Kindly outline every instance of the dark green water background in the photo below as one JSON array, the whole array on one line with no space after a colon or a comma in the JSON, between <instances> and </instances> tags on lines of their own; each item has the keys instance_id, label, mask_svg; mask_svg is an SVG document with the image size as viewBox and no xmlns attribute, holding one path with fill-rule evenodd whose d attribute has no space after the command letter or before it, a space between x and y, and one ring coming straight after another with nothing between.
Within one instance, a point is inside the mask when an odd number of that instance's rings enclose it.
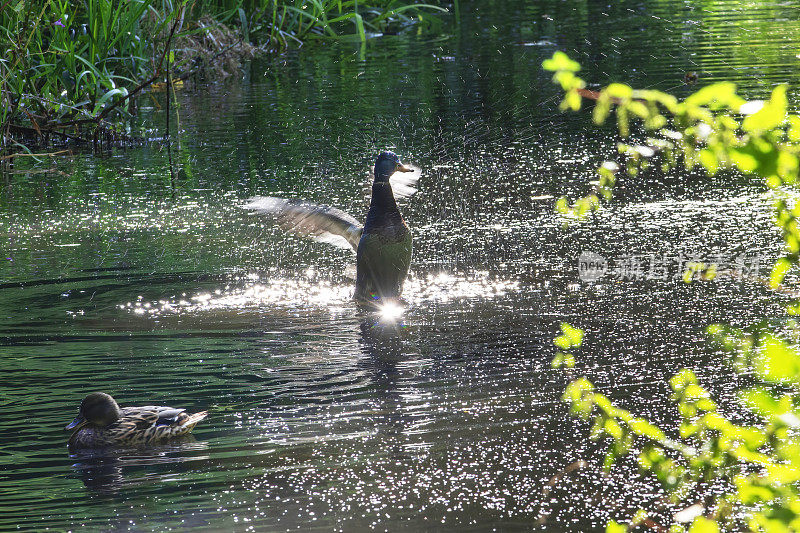
<instances>
[{"instance_id":1,"label":"dark green water background","mask_svg":"<svg viewBox=\"0 0 800 533\"><path fill-rule=\"evenodd\" d=\"M687 365L716 396L729 403L738 379L704 342L703 327L714 321L744 322L782 315L783 298L754 283L727 279L686 285L674 264L667 280L611 273L594 284L580 282L576 261L582 251L595 251L617 266L633 255L658 258L688 256L731 263L736 257L762 258L763 273L782 249L771 219L771 198L741 176L649 175L624 183L618 200L592 222L564 228L544 195L584 193L594 168L614 150L614 130L592 126L589 113L561 114L558 93L539 64L558 49L584 64L583 77L597 84L620 81L686 95L685 72L697 71L700 85L733 79L748 97L764 97L776 82L798 85L800 33L798 2L679 2L472 2L462 6L462 21L446 39L413 34L372 39L363 56L351 45L310 48L250 65L244 77L180 92L172 174L163 144L32 164L2 178L0 203L0 528L137 530L198 527L214 530L530 530L591 531L659 498L656 486L638 479L631 464L606 477L595 467L603 452L559 399L570 376L550 368L559 321L569 321L588 332L578 369L625 407L664 423L670 423L667 378ZM382 147L391 147L422 170L418 193L401 208L416 237L406 313L396 325L359 312L351 302L353 256L343 250L285 235L235 207L252 194L284 195L328 203L364 217L366 171ZM189 442L116 453L69 456L63 426L74 417L81 398L93 389L110 392L124 405L157 403L211 411ZM142 126L160 136L164 113L151 97L142 98Z\"/></svg>"}]
</instances>

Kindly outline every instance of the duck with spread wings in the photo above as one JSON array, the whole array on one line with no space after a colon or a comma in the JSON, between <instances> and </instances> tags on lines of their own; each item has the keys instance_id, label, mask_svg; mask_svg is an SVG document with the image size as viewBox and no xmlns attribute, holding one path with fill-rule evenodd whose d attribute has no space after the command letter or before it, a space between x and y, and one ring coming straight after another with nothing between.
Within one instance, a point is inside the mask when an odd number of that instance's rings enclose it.
<instances>
[{"instance_id":1,"label":"duck with spread wings","mask_svg":"<svg viewBox=\"0 0 800 533\"><path fill-rule=\"evenodd\" d=\"M414 172L403 164L394 152L385 151L380 153L375 164L370 207L363 226L353 216L333 207L273 197L251 197L243 207L255 213L269 217L286 230L324 241L343 244L352 248L356 253L356 276L355 299L363 301L399 298L410 266L412 251L412 235L398 208L390 179L395 172Z\"/></svg>"}]
</instances>

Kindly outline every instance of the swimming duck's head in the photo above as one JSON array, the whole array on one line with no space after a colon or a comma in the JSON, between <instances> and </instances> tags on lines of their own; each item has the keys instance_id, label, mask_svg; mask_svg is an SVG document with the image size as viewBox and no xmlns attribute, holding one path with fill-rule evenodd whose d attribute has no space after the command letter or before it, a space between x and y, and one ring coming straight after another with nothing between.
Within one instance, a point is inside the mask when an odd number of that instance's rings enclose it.
<instances>
[{"instance_id":1,"label":"swimming duck's head","mask_svg":"<svg viewBox=\"0 0 800 533\"><path fill-rule=\"evenodd\" d=\"M399 157L394 153L390 151L382 151L379 155L375 164L375 182L387 182L394 172L412 172L414 170L406 166L401 163Z\"/></svg>"},{"instance_id":2,"label":"swimming duck's head","mask_svg":"<svg viewBox=\"0 0 800 533\"><path fill-rule=\"evenodd\" d=\"M102 427L108 426L118 420L121 415L120 408L114 399L109 395L105 393L95 392L86 396L81 403L78 416L70 424L66 426L65 430L79 429L87 424L91 424L95 426Z\"/></svg>"}]
</instances>

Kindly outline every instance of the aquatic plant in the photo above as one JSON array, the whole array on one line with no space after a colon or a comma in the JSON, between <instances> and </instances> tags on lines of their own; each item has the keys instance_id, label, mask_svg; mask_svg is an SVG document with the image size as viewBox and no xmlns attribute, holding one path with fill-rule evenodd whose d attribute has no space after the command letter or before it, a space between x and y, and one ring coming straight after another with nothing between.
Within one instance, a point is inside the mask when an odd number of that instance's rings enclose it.
<instances>
[{"instance_id":1,"label":"aquatic plant","mask_svg":"<svg viewBox=\"0 0 800 533\"><path fill-rule=\"evenodd\" d=\"M91 0L79 3L51 0L41 4L15 0L7 3L0 15L0 43L4 52L0 60L0 127L4 149L9 145L27 150L17 139L35 137L45 140L54 137L75 141L85 141L86 124L96 125L95 133L113 109L119 116L128 114L131 94L142 82L160 71L164 52L164 42L172 37L182 10L165 2L158 9L152 0L132 0L128 2L112 2L108 0ZM143 35L158 36L149 39Z\"/></svg>"},{"instance_id":2,"label":"aquatic plant","mask_svg":"<svg viewBox=\"0 0 800 533\"><path fill-rule=\"evenodd\" d=\"M593 420L592 438L607 438L610 443L604 466L610 469L619 458L634 454L642 471L655 476L678 510L670 524L658 524L655 509L641 509L628 523L609 522L607 532L628 531L640 526L663 531L712 532L745 528L755 531L795 531L800 529L800 407L800 354L795 341L760 323L744 330L716 324L707 328L712 341L729 353L737 371L752 376L753 385L739 392L738 400L758 418L754 424L734 424L689 369L680 370L670 381L680 420L677 429L665 430L616 406L585 377L571 382L564 395L574 415ZM766 189L776 190L796 185L800 168L800 116L789 112L785 84L775 87L768 101L747 101L736 93L736 87L727 81L706 86L683 100L656 90L638 90L616 82L598 92L585 90L586 84L577 74L581 66L559 51L543 63L545 69L554 72L553 80L565 91L561 109L581 110L584 97L595 101L593 120L601 124L613 115L623 139L635 126L645 139L637 144L619 143L618 150L624 163L606 161L600 168L595 191L572 203L561 197L556 206L565 216L579 219L612 199L618 173L634 176L658 163L666 172L680 165L714 174L725 168L762 179ZM786 245L786 254L775 262L771 275L763 282L778 289L787 274L800 268L800 205L783 199L776 202L775 219ZM583 332L565 324L555 342L559 350L553 365L573 368ZM789 315L800 314L800 303L788 306ZM728 488L721 494L708 489L713 483ZM796 334L798 326L790 320L784 329Z\"/></svg>"},{"instance_id":3,"label":"aquatic plant","mask_svg":"<svg viewBox=\"0 0 800 533\"><path fill-rule=\"evenodd\" d=\"M41 3L24 0L4 0L0 13L0 151L29 152L28 143L48 144L53 138L71 142L98 142L98 135L116 139L128 133L124 121L134 110L134 94L167 77L175 70L183 78L195 70L199 59L208 63L240 43L252 53L251 41L264 50L277 50L312 39L365 40L369 32L390 32L401 26L419 23L436 24L438 19L429 12L446 10L430 4L406 4L391 0L342 1L337 0L132 0L121 2L110 0L87 0L80 2L49 0ZM234 41L228 28L240 36Z\"/></svg>"},{"instance_id":4,"label":"aquatic plant","mask_svg":"<svg viewBox=\"0 0 800 533\"><path fill-rule=\"evenodd\" d=\"M244 38L272 48L288 46L293 41L298 43L312 39L365 41L368 33L395 33L400 27L421 23L429 25L440 25L440 20L432 12L447 12L445 8L429 3L405 3L393 0L272 0L197 0L191 9L191 13L219 13L215 18L223 22L236 24L241 30Z\"/></svg>"}]
</instances>

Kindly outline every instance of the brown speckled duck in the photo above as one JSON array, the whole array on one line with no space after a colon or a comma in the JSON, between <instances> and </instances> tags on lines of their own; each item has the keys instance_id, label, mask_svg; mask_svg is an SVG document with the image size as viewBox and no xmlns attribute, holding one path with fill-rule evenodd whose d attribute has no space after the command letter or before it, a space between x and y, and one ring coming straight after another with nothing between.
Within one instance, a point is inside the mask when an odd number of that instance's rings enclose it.
<instances>
[{"instance_id":1,"label":"brown speckled duck","mask_svg":"<svg viewBox=\"0 0 800 533\"><path fill-rule=\"evenodd\" d=\"M95 392L86 396L81 403L78 416L64 429L74 431L69 440L69 446L77 448L90 448L114 446L135 446L155 443L190 433L196 424L207 416L206 411L188 415L184 409L161 406L149 406L120 408L116 401L106 393Z\"/></svg>"}]
</instances>

